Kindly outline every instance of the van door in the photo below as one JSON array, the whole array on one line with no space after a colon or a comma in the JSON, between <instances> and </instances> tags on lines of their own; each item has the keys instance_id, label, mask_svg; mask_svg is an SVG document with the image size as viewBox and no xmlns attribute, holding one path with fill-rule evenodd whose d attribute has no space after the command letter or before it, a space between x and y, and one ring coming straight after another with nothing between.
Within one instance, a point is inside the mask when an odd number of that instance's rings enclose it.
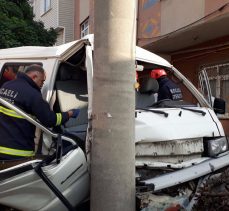
<instances>
[{"instance_id":1,"label":"van door","mask_svg":"<svg viewBox=\"0 0 229 211\"><path fill-rule=\"evenodd\" d=\"M71 57L78 51L84 47L87 42L88 44L88 40L84 39L81 40L75 41L73 41L73 42L58 46L57 49L58 47L58 53L56 53L60 56L60 60L62 61L65 61Z\"/></svg>"},{"instance_id":2,"label":"van door","mask_svg":"<svg viewBox=\"0 0 229 211\"><path fill-rule=\"evenodd\" d=\"M209 103L211 106L212 108L213 106L213 104L212 93L210 85L208 76L205 68L203 68L199 73L199 86L200 90L205 98Z\"/></svg>"}]
</instances>

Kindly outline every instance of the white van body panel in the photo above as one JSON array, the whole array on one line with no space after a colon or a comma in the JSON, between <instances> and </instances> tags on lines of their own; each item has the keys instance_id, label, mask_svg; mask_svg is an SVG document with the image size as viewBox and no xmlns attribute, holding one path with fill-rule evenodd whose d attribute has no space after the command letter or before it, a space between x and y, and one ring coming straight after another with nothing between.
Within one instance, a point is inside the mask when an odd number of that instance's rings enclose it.
<instances>
[{"instance_id":1,"label":"white van body panel","mask_svg":"<svg viewBox=\"0 0 229 211\"><path fill-rule=\"evenodd\" d=\"M177 108L163 108L163 111L169 114L168 117L163 116L165 115L148 112L144 112L138 111L136 121L135 138L135 142L152 142L172 140L185 139L214 136L220 136L225 133L220 134L220 132L217 127L219 119L215 125L209 111L211 109L199 108L195 108L195 109L203 111L207 114L204 117L202 114L191 111L184 110Z\"/></svg>"},{"instance_id":2,"label":"white van body panel","mask_svg":"<svg viewBox=\"0 0 229 211\"><path fill-rule=\"evenodd\" d=\"M145 62L154 64L159 65L166 67L171 68L172 66L168 61L157 55L144 49L137 46L136 47L136 60L143 61Z\"/></svg>"},{"instance_id":3,"label":"white van body panel","mask_svg":"<svg viewBox=\"0 0 229 211\"><path fill-rule=\"evenodd\" d=\"M71 54L71 52L75 52L82 47L85 42L88 42L88 38L89 40L93 50L93 35L88 35L90 36L87 36L83 39L58 46L48 47L27 46L5 49L1 49L0 52L0 60L5 60L14 59L14 61L17 59L38 59L42 60L45 59L49 59L53 57L59 60L66 60ZM136 59L139 60L171 68L172 66L169 62L155 54L148 51L137 46L136 47Z\"/></svg>"},{"instance_id":4,"label":"white van body panel","mask_svg":"<svg viewBox=\"0 0 229 211\"><path fill-rule=\"evenodd\" d=\"M65 57L65 55L70 53L72 49L75 52L76 47L81 45L82 47L82 43L86 40L77 40L79 41L75 41L68 43L62 45L49 47L31 46L26 46L11 48L5 49L1 49L0 52L0 58L5 60L12 59L38 59L44 59L53 57L58 58Z\"/></svg>"},{"instance_id":5,"label":"white van body panel","mask_svg":"<svg viewBox=\"0 0 229 211\"><path fill-rule=\"evenodd\" d=\"M172 184L172 186L180 184L197 178L197 174L199 177L202 176L212 173L212 171L215 171L220 169L229 165L229 153L227 152L222 156L217 159L208 159L197 165L182 169L178 171L167 174L157 177L151 179L145 180L146 184L154 184L155 186L155 191L170 187Z\"/></svg>"},{"instance_id":6,"label":"white van body panel","mask_svg":"<svg viewBox=\"0 0 229 211\"><path fill-rule=\"evenodd\" d=\"M162 168L185 169L176 171L171 174L161 175L151 179L145 180L146 184L154 184L156 188L155 190L159 190L191 180L207 174L212 171L211 165L217 169L229 165L227 152L221 156L212 158L208 157L202 157L203 148L203 139L207 137L213 138L218 137L225 136L223 128L217 117L209 104L202 95L187 78L186 78L166 60L158 56L139 47L136 47L136 60L147 63L164 67L172 70L174 74L187 88L197 99L199 104L191 108L204 112L205 116L200 113L180 108L149 108L149 110L163 111L169 115L167 117L162 114L155 113L145 110L137 110L135 121L135 136L136 152L136 166L153 168L158 169ZM52 99L55 94L55 81L61 63L65 62L79 50L85 47L85 65L87 73L88 103L88 124L87 137L88 143L92 143L92 125L91 123L93 87L93 35L89 35L82 39L59 46L49 47L23 47L0 50L0 68L6 63L42 63L45 70L47 79L42 90L43 97L51 104ZM5 182L0 182L0 204L8 204L19 209L26 210L31 210L35 208L37 210L63 210L67 209L63 205L54 195L34 172L29 172L23 180L21 175ZM59 190L64 190L63 193L69 201L78 203L84 199L88 193L89 183L89 176L86 163L88 163L82 150L74 151L74 156L70 166L65 157L58 168L54 164L43 169ZM59 182L65 181L65 173L71 173L75 168L74 163L80 165L81 160L83 163L83 171L81 175L75 177L76 182L71 184L71 180L64 188ZM51 136L43 134L43 140L48 149L52 141ZM31 203L27 203L23 200L33 196L36 198L36 205L31 199ZM19 189L23 190L24 194L19 197ZM32 194L31 190L37 190ZM168 143L167 147L162 144ZM180 156L181 159L176 158Z\"/></svg>"},{"instance_id":7,"label":"white van body panel","mask_svg":"<svg viewBox=\"0 0 229 211\"><path fill-rule=\"evenodd\" d=\"M41 179L34 170L30 170L0 182L0 204L5 204L16 208L22 210L29 211L33 210L54 211L67 211L66 207L57 199L53 192L48 187ZM66 156L62 157L62 161L58 164L54 162L47 166L42 168L45 173L53 183L73 205L78 204L88 197L89 191L89 176L86 159L84 154L82 150L80 148L70 151ZM6 172L17 168L20 166L26 165L26 163L1 171ZM30 161L27 163L34 163L35 166L35 161Z\"/></svg>"}]
</instances>

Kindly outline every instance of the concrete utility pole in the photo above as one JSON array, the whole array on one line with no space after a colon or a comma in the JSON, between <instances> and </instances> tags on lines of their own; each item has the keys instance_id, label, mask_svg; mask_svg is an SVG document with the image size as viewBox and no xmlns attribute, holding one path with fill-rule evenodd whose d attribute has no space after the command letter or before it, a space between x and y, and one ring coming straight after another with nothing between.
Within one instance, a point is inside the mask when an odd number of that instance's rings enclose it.
<instances>
[{"instance_id":1,"label":"concrete utility pole","mask_svg":"<svg viewBox=\"0 0 229 211\"><path fill-rule=\"evenodd\" d=\"M94 59L95 59L93 104L92 117L93 139L91 149L91 211L135 211L135 165L134 132L134 104L135 99L134 92L134 85L135 69L134 65L135 45L135 0L95 0L95 44Z\"/></svg>"}]
</instances>

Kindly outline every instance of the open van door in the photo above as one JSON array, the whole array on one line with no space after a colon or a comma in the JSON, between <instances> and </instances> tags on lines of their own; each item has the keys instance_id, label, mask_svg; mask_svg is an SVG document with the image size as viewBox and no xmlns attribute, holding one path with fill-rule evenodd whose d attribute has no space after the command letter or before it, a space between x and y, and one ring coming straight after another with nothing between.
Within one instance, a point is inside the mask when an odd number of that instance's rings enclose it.
<instances>
[{"instance_id":1,"label":"open van door","mask_svg":"<svg viewBox=\"0 0 229 211\"><path fill-rule=\"evenodd\" d=\"M199 84L200 90L204 96L207 101L208 101L212 108L213 106L213 102L211 89L208 76L205 68L203 69L199 72Z\"/></svg>"},{"instance_id":2,"label":"open van door","mask_svg":"<svg viewBox=\"0 0 229 211\"><path fill-rule=\"evenodd\" d=\"M225 114L225 109L226 105L224 100L216 97L212 96L212 92L209 80L208 75L205 68L203 68L199 73L199 84L200 90L205 98L211 106L214 109L215 113L221 114Z\"/></svg>"}]
</instances>

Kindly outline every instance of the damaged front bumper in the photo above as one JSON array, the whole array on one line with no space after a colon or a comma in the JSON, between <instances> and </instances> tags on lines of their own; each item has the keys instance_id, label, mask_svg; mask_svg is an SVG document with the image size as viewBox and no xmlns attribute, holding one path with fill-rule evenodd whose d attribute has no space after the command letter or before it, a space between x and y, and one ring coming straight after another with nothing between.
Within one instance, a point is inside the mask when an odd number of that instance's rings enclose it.
<instances>
[{"instance_id":1,"label":"damaged front bumper","mask_svg":"<svg viewBox=\"0 0 229 211\"><path fill-rule=\"evenodd\" d=\"M181 184L195 179L206 175L220 169L228 166L229 164L229 152L226 152L214 158L210 158L202 162L192 166L179 170L175 171L171 173L164 174L160 176L153 178L141 181L143 183L147 186L148 185L154 186L154 191L163 190L161 189L167 188Z\"/></svg>"}]
</instances>

